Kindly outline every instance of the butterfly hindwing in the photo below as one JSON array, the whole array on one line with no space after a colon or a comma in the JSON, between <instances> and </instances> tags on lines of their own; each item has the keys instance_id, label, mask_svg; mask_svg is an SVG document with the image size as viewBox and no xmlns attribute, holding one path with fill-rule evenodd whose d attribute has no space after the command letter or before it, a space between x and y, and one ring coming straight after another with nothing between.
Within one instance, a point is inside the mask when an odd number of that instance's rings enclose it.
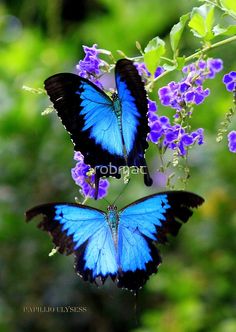
<instances>
[{"instance_id":1,"label":"butterfly hindwing","mask_svg":"<svg viewBox=\"0 0 236 332\"><path fill-rule=\"evenodd\" d=\"M122 226L122 217L120 220L118 236L118 260L120 268L118 272L118 277L117 286L121 288L125 288L130 290L135 291L142 287L146 282L151 274L156 273L161 260L158 250L154 244L150 241L137 229L131 230L123 224Z\"/></svg>"},{"instance_id":2,"label":"butterfly hindwing","mask_svg":"<svg viewBox=\"0 0 236 332\"><path fill-rule=\"evenodd\" d=\"M118 286L134 290L140 288L148 279L151 274L156 272L161 260L154 243L166 243L168 234L177 235L178 231L181 226L182 222L186 222L192 214L191 208L197 207L203 203L203 199L199 196L185 191L169 191L149 196L137 201L121 210L120 215L118 245L118 258L122 273L118 277Z\"/></svg>"},{"instance_id":3,"label":"butterfly hindwing","mask_svg":"<svg viewBox=\"0 0 236 332\"><path fill-rule=\"evenodd\" d=\"M94 168L97 166L99 174L99 166L106 166L110 164L117 166L116 173L113 168L112 176L120 177L118 167L124 164L122 155L123 149L121 134L117 125L116 117L113 111L113 102L104 92L91 82L77 75L69 73L60 73L48 78L45 82L45 88L60 118L66 129L70 134L73 142L75 151L79 151L83 154L85 163L90 165ZM108 168L107 176L111 175Z\"/></svg>"},{"instance_id":4,"label":"butterfly hindwing","mask_svg":"<svg viewBox=\"0 0 236 332\"><path fill-rule=\"evenodd\" d=\"M106 220L106 215L102 211L77 204L59 203L52 203L36 207L26 212L26 218L28 221L38 215L43 214L43 220L39 223L38 227L49 232L60 253L70 254L74 253L76 257L75 262L76 272L81 275L84 279L92 282L99 277L104 281L108 275L112 276L117 273L117 266L115 250L111 232Z\"/></svg>"}]
</instances>

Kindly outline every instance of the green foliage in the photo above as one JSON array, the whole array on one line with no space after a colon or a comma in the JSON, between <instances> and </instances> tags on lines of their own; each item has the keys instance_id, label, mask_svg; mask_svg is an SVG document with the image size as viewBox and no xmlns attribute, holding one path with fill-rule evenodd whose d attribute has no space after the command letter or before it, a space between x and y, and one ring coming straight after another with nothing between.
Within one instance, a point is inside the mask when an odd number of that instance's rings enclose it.
<instances>
[{"instance_id":1,"label":"green foliage","mask_svg":"<svg viewBox=\"0 0 236 332\"><path fill-rule=\"evenodd\" d=\"M220 27L220 25L216 25L213 29L214 35L217 36L222 35L231 36L235 36L236 32L236 25L231 25L226 28Z\"/></svg>"},{"instance_id":2,"label":"green foliage","mask_svg":"<svg viewBox=\"0 0 236 332\"><path fill-rule=\"evenodd\" d=\"M170 33L170 38L171 48L175 54L178 48L179 44L181 38L186 24L189 19L190 16L189 13L180 17L180 19L179 23L175 24L171 30Z\"/></svg>"},{"instance_id":3,"label":"green foliage","mask_svg":"<svg viewBox=\"0 0 236 332\"><path fill-rule=\"evenodd\" d=\"M214 11L215 7L213 6L203 5L201 6L193 9L191 13L191 18L189 23L189 27L191 28L194 35L195 36L202 39L207 42L214 38L214 36L212 32L212 28L214 23Z\"/></svg>"},{"instance_id":4,"label":"green foliage","mask_svg":"<svg viewBox=\"0 0 236 332\"><path fill-rule=\"evenodd\" d=\"M223 9L224 9L230 13L228 14L231 14L236 15L236 4L234 0L220 0L220 4L222 5Z\"/></svg>"},{"instance_id":5,"label":"green foliage","mask_svg":"<svg viewBox=\"0 0 236 332\"><path fill-rule=\"evenodd\" d=\"M155 37L155 38L151 40L145 48L144 51L144 61L148 69L152 75L153 75L156 69L159 65L161 56L164 55L165 51L165 45L164 41L159 38L160 37Z\"/></svg>"}]
</instances>

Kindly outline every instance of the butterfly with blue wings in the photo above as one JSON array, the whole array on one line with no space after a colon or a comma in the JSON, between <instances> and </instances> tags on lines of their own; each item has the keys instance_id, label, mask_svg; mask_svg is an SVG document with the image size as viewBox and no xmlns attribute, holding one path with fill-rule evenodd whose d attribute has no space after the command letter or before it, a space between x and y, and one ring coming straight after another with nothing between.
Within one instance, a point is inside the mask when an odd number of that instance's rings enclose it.
<instances>
[{"instance_id":1,"label":"butterfly with blue wings","mask_svg":"<svg viewBox=\"0 0 236 332\"><path fill-rule=\"evenodd\" d=\"M127 206L120 211L113 205L108 206L107 213L100 210L79 204L59 203L50 203L34 207L26 212L26 220L29 221L36 216L42 214L44 219L37 226L50 234L54 243L60 253L68 255L73 253L75 257L75 270L84 280L96 283L104 283L108 275L116 282L118 287L125 288L132 291L136 291L144 285L151 274L156 273L161 260L156 244L166 243L168 234L177 235L182 222L186 222L192 214L191 208L195 208L203 203L204 199L193 193L182 191L167 191L142 198Z\"/></svg>"},{"instance_id":2,"label":"butterfly with blue wings","mask_svg":"<svg viewBox=\"0 0 236 332\"><path fill-rule=\"evenodd\" d=\"M149 174L144 155L148 145L146 138L149 131L147 116L148 108L147 96L143 83L133 62L127 59L121 59L117 61L115 68L115 77L117 92L113 94L111 98L93 83L86 79L71 73L60 73L50 77L45 82L45 88L62 122L66 129L70 134L74 147L75 151L79 151L83 154L85 163L96 169L95 178L95 184L97 189L100 176L111 176L120 177L120 167L125 166L134 166L143 168L144 180L145 184L149 186L153 184ZM104 165L106 168L106 175L104 172Z\"/></svg>"}]
</instances>

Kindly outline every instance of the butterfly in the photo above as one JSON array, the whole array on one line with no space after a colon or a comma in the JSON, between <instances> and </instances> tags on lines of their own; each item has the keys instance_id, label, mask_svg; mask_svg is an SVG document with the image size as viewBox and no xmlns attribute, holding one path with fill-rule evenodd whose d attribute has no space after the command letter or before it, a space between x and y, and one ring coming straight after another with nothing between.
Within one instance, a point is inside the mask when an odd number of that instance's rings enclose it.
<instances>
[{"instance_id":1,"label":"butterfly","mask_svg":"<svg viewBox=\"0 0 236 332\"><path fill-rule=\"evenodd\" d=\"M151 186L152 182L145 159L144 153L148 146L146 138L149 131L147 116L148 106L147 95L143 83L133 62L127 59L121 59L117 61L115 68L115 77L117 93L113 93L111 98L93 83L86 79L71 73L60 73L52 76L45 80L45 88L62 122L66 129L70 134L74 147L75 151L79 151L83 154L85 163L95 169L95 184L97 189L100 176L114 176L120 179L120 167L127 166L143 167L144 181L146 185Z\"/></svg>"},{"instance_id":2,"label":"butterfly","mask_svg":"<svg viewBox=\"0 0 236 332\"><path fill-rule=\"evenodd\" d=\"M37 215L44 215L37 226L51 235L53 242L61 254L69 255L73 253L75 257L75 270L84 280L97 284L103 284L109 275L119 288L125 288L131 291L136 291L144 285L151 274L156 273L161 262L161 258L156 245L167 243L167 234L177 235L182 222L186 223L192 214L191 208L195 208L203 203L204 199L194 193L183 191L167 191L145 197L132 203L119 211L115 205L109 205L106 212L84 205L69 203L52 203L36 206L26 212L26 220L29 221Z\"/></svg>"}]
</instances>

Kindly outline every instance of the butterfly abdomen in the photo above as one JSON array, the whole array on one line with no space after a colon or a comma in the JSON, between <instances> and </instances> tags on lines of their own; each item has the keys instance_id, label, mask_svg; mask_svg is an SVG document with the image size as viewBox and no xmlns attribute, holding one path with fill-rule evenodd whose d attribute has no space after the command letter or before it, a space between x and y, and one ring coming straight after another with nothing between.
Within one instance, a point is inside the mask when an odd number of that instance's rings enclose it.
<instances>
[{"instance_id":1,"label":"butterfly abdomen","mask_svg":"<svg viewBox=\"0 0 236 332\"><path fill-rule=\"evenodd\" d=\"M112 236L115 246L116 248L117 246L118 230L119 218L119 214L117 210L117 207L113 205L109 206L108 205L107 217L107 221L109 225L111 230Z\"/></svg>"},{"instance_id":2,"label":"butterfly abdomen","mask_svg":"<svg viewBox=\"0 0 236 332\"><path fill-rule=\"evenodd\" d=\"M122 125L121 121L122 111L120 101L118 97L118 96L114 99L113 103L114 101L114 111L117 118L118 125L121 133L122 133Z\"/></svg>"}]
</instances>

